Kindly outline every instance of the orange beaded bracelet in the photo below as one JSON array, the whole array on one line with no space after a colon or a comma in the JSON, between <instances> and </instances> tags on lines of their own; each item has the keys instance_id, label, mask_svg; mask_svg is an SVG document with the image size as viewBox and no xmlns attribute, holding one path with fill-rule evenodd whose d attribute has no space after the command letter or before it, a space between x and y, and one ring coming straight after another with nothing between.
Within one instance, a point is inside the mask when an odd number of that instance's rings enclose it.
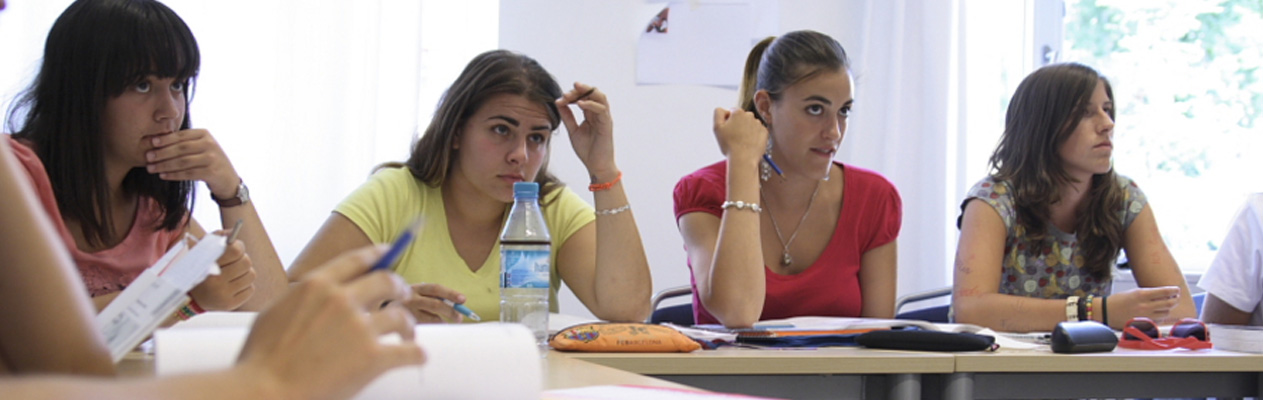
<instances>
[{"instance_id":1,"label":"orange beaded bracelet","mask_svg":"<svg viewBox=\"0 0 1263 400\"><path fill-rule=\"evenodd\" d=\"M622 175L621 171L619 171L618 176L612 181L604 183L597 183L589 185L588 189L593 192L610 189L614 185L620 181L621 181Z\"/></svg>"}]
</instances>

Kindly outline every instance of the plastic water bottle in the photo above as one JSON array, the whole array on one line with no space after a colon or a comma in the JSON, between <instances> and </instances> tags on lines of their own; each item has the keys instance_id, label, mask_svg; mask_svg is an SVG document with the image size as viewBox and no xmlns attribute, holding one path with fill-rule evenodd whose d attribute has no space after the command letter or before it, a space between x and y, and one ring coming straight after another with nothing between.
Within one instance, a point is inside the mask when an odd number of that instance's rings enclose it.
<instances>
[{"instance_id":1,"label":"plastic water bottle","mask_svg":"<svg viewBox=\"0 0 1263 400\"><path fill-rule=\"evenodd\" d=\"M524 324L534 335L541 350L547 350L546 342L549 308L551 239L538 202L539 186L534 182L516 182L514 186L514 202L500 238L501 273L500 286L501 290L500 321Z\"/></svg>"}]
</instances>

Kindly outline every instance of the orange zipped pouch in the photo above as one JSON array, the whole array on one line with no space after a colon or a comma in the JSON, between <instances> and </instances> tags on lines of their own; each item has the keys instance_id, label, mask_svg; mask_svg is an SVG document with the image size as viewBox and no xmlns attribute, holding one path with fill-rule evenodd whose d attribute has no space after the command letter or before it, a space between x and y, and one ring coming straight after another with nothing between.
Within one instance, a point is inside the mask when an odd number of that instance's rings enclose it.
<instances>
[{"instance_id":1,"label":"orange zipped pouch","mask_svg":"<svg viewBox=\"0 0 1263 400\"><path fill-rule=\"evenodd\" d=\"M562 351L597 352L691 352L701 348L700 344L677 330L666 326L642 323L588 323L573 326L563 329L552 336L549 341L551 348Z\"/></svg>"}]
</instances>

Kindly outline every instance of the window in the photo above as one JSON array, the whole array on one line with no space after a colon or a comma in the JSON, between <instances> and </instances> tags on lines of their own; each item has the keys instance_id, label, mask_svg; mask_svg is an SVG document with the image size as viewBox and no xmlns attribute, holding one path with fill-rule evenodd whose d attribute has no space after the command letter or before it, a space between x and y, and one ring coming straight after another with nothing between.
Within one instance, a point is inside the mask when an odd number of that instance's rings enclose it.
<instances>
[{"instance_id":1,"label":"window","mask_svg":"<svg viewBox=\"0 0 1263 400\"><path fill-rule=\"evenodd\" d=\"M1263 190L1263 96L1263 35L1263 3L1251 0L1192 1L1158 0L1139 2L1095 0L1066 0L1063 61L1076 61L1092 66L1111 80L1117 109L1114 158L1117 172L1135 179L1147 195L1165 240L1184 272L1198 272L1207 268L1226 232L1226 228L1247 193Z\"/></svg>"}]
</instances>

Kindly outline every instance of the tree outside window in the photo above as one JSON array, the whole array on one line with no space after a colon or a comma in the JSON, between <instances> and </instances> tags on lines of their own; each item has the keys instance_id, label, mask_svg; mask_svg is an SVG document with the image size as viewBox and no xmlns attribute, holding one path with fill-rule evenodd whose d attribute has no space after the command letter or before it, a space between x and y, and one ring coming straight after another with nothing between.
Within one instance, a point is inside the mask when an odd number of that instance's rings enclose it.
<instances>
[{"instance_id":1,"label":"tree outside window","mask_svg":"<svg viewBox=\"0 0 1263 400\"><path fill-rule=\"evenodd\" d=\"M1147 194L1166 242L1185 272L1197 272L1208 266L1225 234L1227 226L1247 193L1263 191L1263 56L1263 0L1156 0L1142 1L1102 0L1070 0L1066 1L1064 61L1074 61L1093 66L1112 81L1117 111L1114 158L1116 171L1134 179Z\"/></svg>"}]
</instances>

